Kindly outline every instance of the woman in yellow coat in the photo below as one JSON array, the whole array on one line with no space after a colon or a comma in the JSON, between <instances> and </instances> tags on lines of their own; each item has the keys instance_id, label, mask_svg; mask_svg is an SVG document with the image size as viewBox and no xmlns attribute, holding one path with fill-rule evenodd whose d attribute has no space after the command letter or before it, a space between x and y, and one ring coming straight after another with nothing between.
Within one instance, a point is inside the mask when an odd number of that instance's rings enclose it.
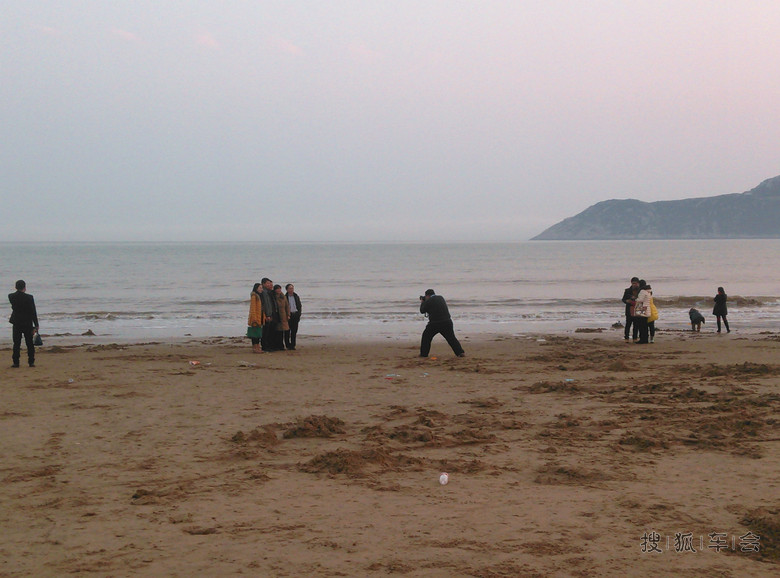
<instances>
[{"instance_id":1,"label":"woman in yellow coat","mask_svg":"<svg viewBox=\"0 0 780 578\"><path fill-rule=\"evenodd\" d=\"M250 309L248 319L247 337L251 339L254 353L263 353L260 345L260 341L262 334L262 329L264 322L264 317L262 305L262 297L259 291L261 283L255 283L250 296Z\"/></svg>"},{"instance_id":2,"label":"woman in yellow coat","mask_svg":"<svg viewBox=\"0 0 780 578\"><path fill-rule=\"evenodd\" d=\"M649 307L650 305L650 315L648 318L649 339L650 343L654 343L655 327L655 322L659 317L658 311L654 302L652 289L649 285L645 288L650 294Z\"/></svg>"}]
</instances>

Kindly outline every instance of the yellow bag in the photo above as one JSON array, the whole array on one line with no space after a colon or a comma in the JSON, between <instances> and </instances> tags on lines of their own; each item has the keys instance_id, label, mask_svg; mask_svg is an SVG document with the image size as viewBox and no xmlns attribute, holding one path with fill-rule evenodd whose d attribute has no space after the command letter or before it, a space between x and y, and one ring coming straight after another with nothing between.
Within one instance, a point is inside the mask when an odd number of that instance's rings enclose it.
<instances>
[{"instance_id":1,"label":"yellow bag","mask_svg":"<svg viewBox=\"0 0 780 578\"><path fill-rule=\"evenodd\" d=\"M656 321L659 317L658 311L654 303L654 301L652 297L650 299L650 309L651 313L648 319L648 322L652 322Z\"/></svg>"}]
</instances>

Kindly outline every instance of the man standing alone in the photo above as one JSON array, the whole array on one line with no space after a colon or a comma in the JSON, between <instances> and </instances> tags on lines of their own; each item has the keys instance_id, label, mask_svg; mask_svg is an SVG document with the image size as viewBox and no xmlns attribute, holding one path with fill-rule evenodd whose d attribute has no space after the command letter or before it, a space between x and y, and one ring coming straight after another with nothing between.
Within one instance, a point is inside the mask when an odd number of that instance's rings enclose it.
<instances>
[{"instance_id":1,"label":"man standing alone","mask_svg":"<svg viewBox=\"0 0 780 578\"><path fill-rule=\"evenodd\" d=\"M421 297L420 313L427 314L429 320L422 335L420 350L420 357L427 357L429 353L433 337L437 334L441 334L446 340L452 349L456 356L461 357L465 355L464 351L454 333L453 323L445 300L442 296L436 295L433 289L429 289L425 291L425 296Z\"/></svg>"},{"instance_id":2,"label":"man standing alone","mask_svg":"<svg viewBox=\"0 0 780 578\"><path fill-rule=\"evenodd\" d=\"M9 294L8 298L12 308L12 313L9 321L12 323L13 348L12 355L13 367L19 367L22 337L24 337L27 350L29 367L34 367L35 358L34 335L39 330L39 325L36 308L33 296L26 293L26 283L22 279L15 283L16 292Z\"/></svg>"}]
</instances>

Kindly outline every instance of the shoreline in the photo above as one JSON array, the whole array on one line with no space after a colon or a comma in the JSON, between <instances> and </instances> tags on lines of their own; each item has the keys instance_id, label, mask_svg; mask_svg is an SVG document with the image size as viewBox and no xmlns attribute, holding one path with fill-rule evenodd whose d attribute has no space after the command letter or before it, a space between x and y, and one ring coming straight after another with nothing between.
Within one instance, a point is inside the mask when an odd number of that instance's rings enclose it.
<instances>
[{"instance_id":1,"label":"shoreline","mask_svg":"<svg viewBox=\"0 0 780 578\"><path fill-rule=\"evenodd\" d=\"M120 343L126 345L192 343L207 340L246 340L242 334L209 334L159 335L149 334L143 335L89 334L57 333L49 334L44 331L40 333L44 343L41 349L57 346L65 347L99 345L109 343ZM459 339L467 341L481 341L499 338L532 338L536 336L596 336L613 337L618 341L622 341L623 326L585 326L562 328L558 326L539 327L523 330L503 326L500 330L483 328L468 332L469 326L462 328L456 324L455 331ZM341 326L338 331L331 328L321 332L309 327L299 333L301 341L358 343L418 342L426 323L421 323L411 329L406 325L401 331L379 327L382 331L367 332L364 326L358 328ZM704 327L698 335L681 325L672 327L658 328L655 334L660 338L678 337L689 335L698 338L755 338L780 334L780 329L776 330L766 327L740 327L732 329L732 333L717 333L714 328ZM10 348L10 337L5 344Z\"/></svg>"},{"instance_id":2,"label":"shoreline","mask_svg":"<svg viewBox=\"0 0 780 578\"><path fill-rule=\"evenodd\" d=\"M780 564L780 523L775 496L780 492L780 441L776 436L780 402L780 335L664 333L654 344L637 347L617 332L459 335L468 356L458 359L438 336L427 359L416 357L420 339L351 340L301 334L297 351L255 354L244 337L188 338L170 341L43 346L35 368L0 367L5 401L0 420L0 524L9 529L0 540L2 575L196 575L361 576L400 573L406 576L625 575L763 575ZM759 551L712 551L709 535L722 532L743 547L751 532L761 536ZM674 536L691 533L696 552L674 552ZM659 534L661 553L641 550L654 533ZM441 471L450 474L447 486L439 483Z\"/></svg>"}]
</instances>

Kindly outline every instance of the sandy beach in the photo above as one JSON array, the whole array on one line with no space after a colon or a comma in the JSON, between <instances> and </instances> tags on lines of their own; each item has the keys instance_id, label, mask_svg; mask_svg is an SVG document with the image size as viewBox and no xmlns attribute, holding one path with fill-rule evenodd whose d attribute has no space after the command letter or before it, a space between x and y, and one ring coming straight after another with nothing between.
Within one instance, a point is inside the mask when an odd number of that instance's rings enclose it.
<instances>
[{"instance_id":1,"label":"sandy beach","mask_svg":"<svg viewBox=\"0 0 780 578\"><path fill-rule=\"evenodd\" d=\"M42 347L35 368L10 369L10 335L2 350L0 428L0 576L217 576L239 574L251 576L769 576L780 572L780 333L755 335L659 332L653 345L625 343L620 330L581 334L461 337L468 357L457 359L439 337L428 359L417 358L418 342L349 341L300 335L298 351L253 355L245 338L219 338L160 343L108 343ZM439 484L440 473L448 472L449 484Z\"/></svg>"}]
</instances>

